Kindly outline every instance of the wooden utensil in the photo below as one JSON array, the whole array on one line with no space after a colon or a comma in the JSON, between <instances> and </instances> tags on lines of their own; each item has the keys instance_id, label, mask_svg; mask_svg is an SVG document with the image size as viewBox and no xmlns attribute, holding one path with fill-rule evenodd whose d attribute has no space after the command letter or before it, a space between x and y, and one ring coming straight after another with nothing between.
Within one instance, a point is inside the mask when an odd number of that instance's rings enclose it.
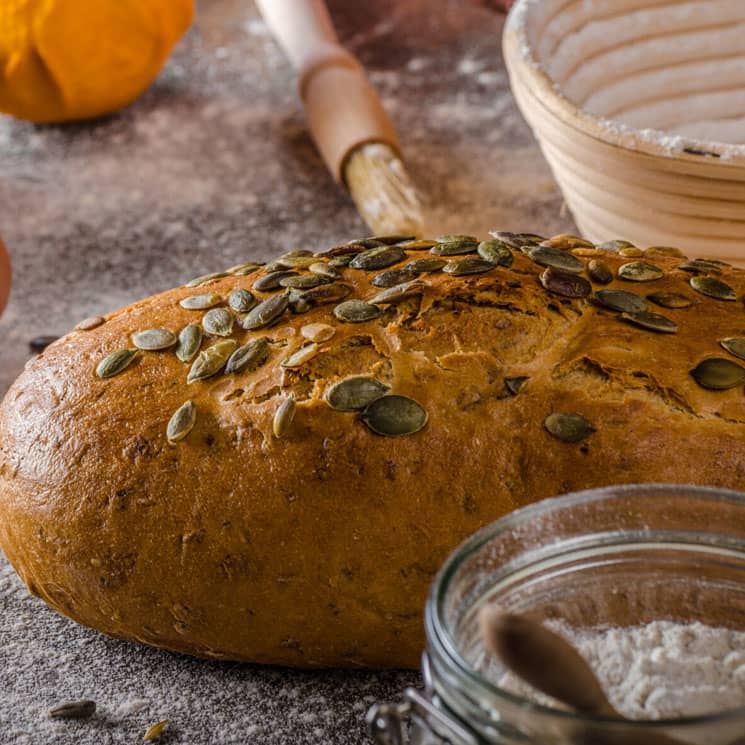
<instances>
[{"instance_id":1,"label":"wooden utensil","mask_svg":"<svg viewBox=\"0 0 745 745\"><path fill-rule=\"evenodd\" d=\"M257 4L270 29L299 74L299 92L304 104L310 129L320 152L333 176L348 188L361 216L377 234L397 233L419 235L423 232L421 209L417 194L400 158L400 145L393 125L359 61L341 46L323 0L257 0Z\"/></svg>"},{"instance_id":2,"label":"wooden utensil","mask_svg":"<svg viewBox=\"0 0 745 745\"><path fill-rule=\"evenodd\" d=\"M627 721L609 702L592 669L570 643L538 622L524 615L507 613L492 605L483 609L479 618L483 640L488 650L510 670L538 690L571 707L581 713ZM576 740L579 744L592 741L595 745L684 745L680 740L656 733L650 728L642 733L599 732L600 727L590 726L577 731Z\"/></svg>"}]
</instances>

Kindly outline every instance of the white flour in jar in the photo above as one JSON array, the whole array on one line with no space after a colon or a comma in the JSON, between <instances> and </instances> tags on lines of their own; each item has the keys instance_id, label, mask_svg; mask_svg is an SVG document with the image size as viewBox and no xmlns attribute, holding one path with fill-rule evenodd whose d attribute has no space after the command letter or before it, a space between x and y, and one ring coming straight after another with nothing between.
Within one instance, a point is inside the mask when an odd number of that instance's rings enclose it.
<instances>
[{"instance_id":1,"label":"white flour in jar","mask_svg":"<svg viewBox=\"0 0 745 745\"><path fill-rule=\"evenodd\" d=\"M705 714L745 706L745 632L707 626L701 623L682 624L669 621L655 621L648 624L634 627L601 629L573 629L561 624L548 624L552 629L566 638L575 646L595 672L613 706L621 713L630 719L656 719ZM501 676L500 685L510 691L549 705L555 705L511 673Z\"/></svg>"}]
</instances>

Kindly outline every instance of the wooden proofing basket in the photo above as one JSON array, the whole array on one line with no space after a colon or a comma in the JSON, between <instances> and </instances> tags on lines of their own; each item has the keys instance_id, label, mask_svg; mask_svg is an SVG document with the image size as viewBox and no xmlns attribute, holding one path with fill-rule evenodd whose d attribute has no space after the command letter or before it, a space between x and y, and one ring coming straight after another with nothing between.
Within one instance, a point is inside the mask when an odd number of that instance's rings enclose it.
<instances>
[{"instance_id":1,"label":"wooden proofing basket","mask_svg":"<svg viewBox=\"0 0 745 745\"><path fill-rule=\"evenodd\" d=\"M581 232L592 241L624 238L642 247L653 244L677 246L693 256L711 256L745 263L745 0L518 0L507 22L504 35L504 51L513 92L550 165Z\"/></svg>"}]
</instances>

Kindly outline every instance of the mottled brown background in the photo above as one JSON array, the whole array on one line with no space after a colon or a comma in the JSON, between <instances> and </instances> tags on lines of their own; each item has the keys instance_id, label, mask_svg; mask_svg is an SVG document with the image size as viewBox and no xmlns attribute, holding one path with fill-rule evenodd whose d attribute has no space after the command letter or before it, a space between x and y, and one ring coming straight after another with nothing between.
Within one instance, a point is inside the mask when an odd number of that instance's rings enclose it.
<instances>
[{"instance_id":1,"label":"mottled brown background","mask_svg":"<svg viewBox=\"0 0 745 745\"><path fill-rule=\"evenodd\" d=\"M29 356L28 341L39 334L62 334L87 315L106 312L179 283L196 274L292 248L326 246L367 232L346 196L330 180L305 130L291 71L247 0L206 0L199 4L198 20L151 90L126 111L93 124L41 128L0 118L0 231L13 257L15 278L10 304L0 323L0 395L6 390ZM0 555L0 743L97 745L135 742L148 724L167 716L173 721L168 743L364 743L363 713L375 699L390 697L418 677L413 673L302 673L196 661L103 638L60 617L30 596ZM362 3L335 1L330 5L344 41L363 60L398 126L411 171L424 192L431 231L485 232L495 228L551 233L573 228L555 184L511 98L500 51L502 16L474 1L399 0ZM50 722L43 713L58 700L95 697L101 714L86 724Z\"/></svg>"}]
</instances>

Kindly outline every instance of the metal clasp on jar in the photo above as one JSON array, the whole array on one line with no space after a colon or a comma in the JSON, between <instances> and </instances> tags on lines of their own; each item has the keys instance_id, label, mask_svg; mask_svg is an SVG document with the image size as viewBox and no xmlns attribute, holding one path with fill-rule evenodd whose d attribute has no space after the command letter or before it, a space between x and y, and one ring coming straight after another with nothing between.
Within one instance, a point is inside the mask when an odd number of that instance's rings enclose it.
<instances>
[{"instance_id":1,"label":"metal clasp on jar","mask_svg":"<svg viewBox=\"0 0 745 745\"><path fill-rule=\"evenodd\" d=\"M423 690L408 688L403 691L403 701L399 703L377 703L370 708L367 715L367 724L369 733L378 745L477 745L481 742L477 735L464 724L445 711L432 685L431 671L428 656L425 651L422 658Z\"/></svg>"}]
</instances>

